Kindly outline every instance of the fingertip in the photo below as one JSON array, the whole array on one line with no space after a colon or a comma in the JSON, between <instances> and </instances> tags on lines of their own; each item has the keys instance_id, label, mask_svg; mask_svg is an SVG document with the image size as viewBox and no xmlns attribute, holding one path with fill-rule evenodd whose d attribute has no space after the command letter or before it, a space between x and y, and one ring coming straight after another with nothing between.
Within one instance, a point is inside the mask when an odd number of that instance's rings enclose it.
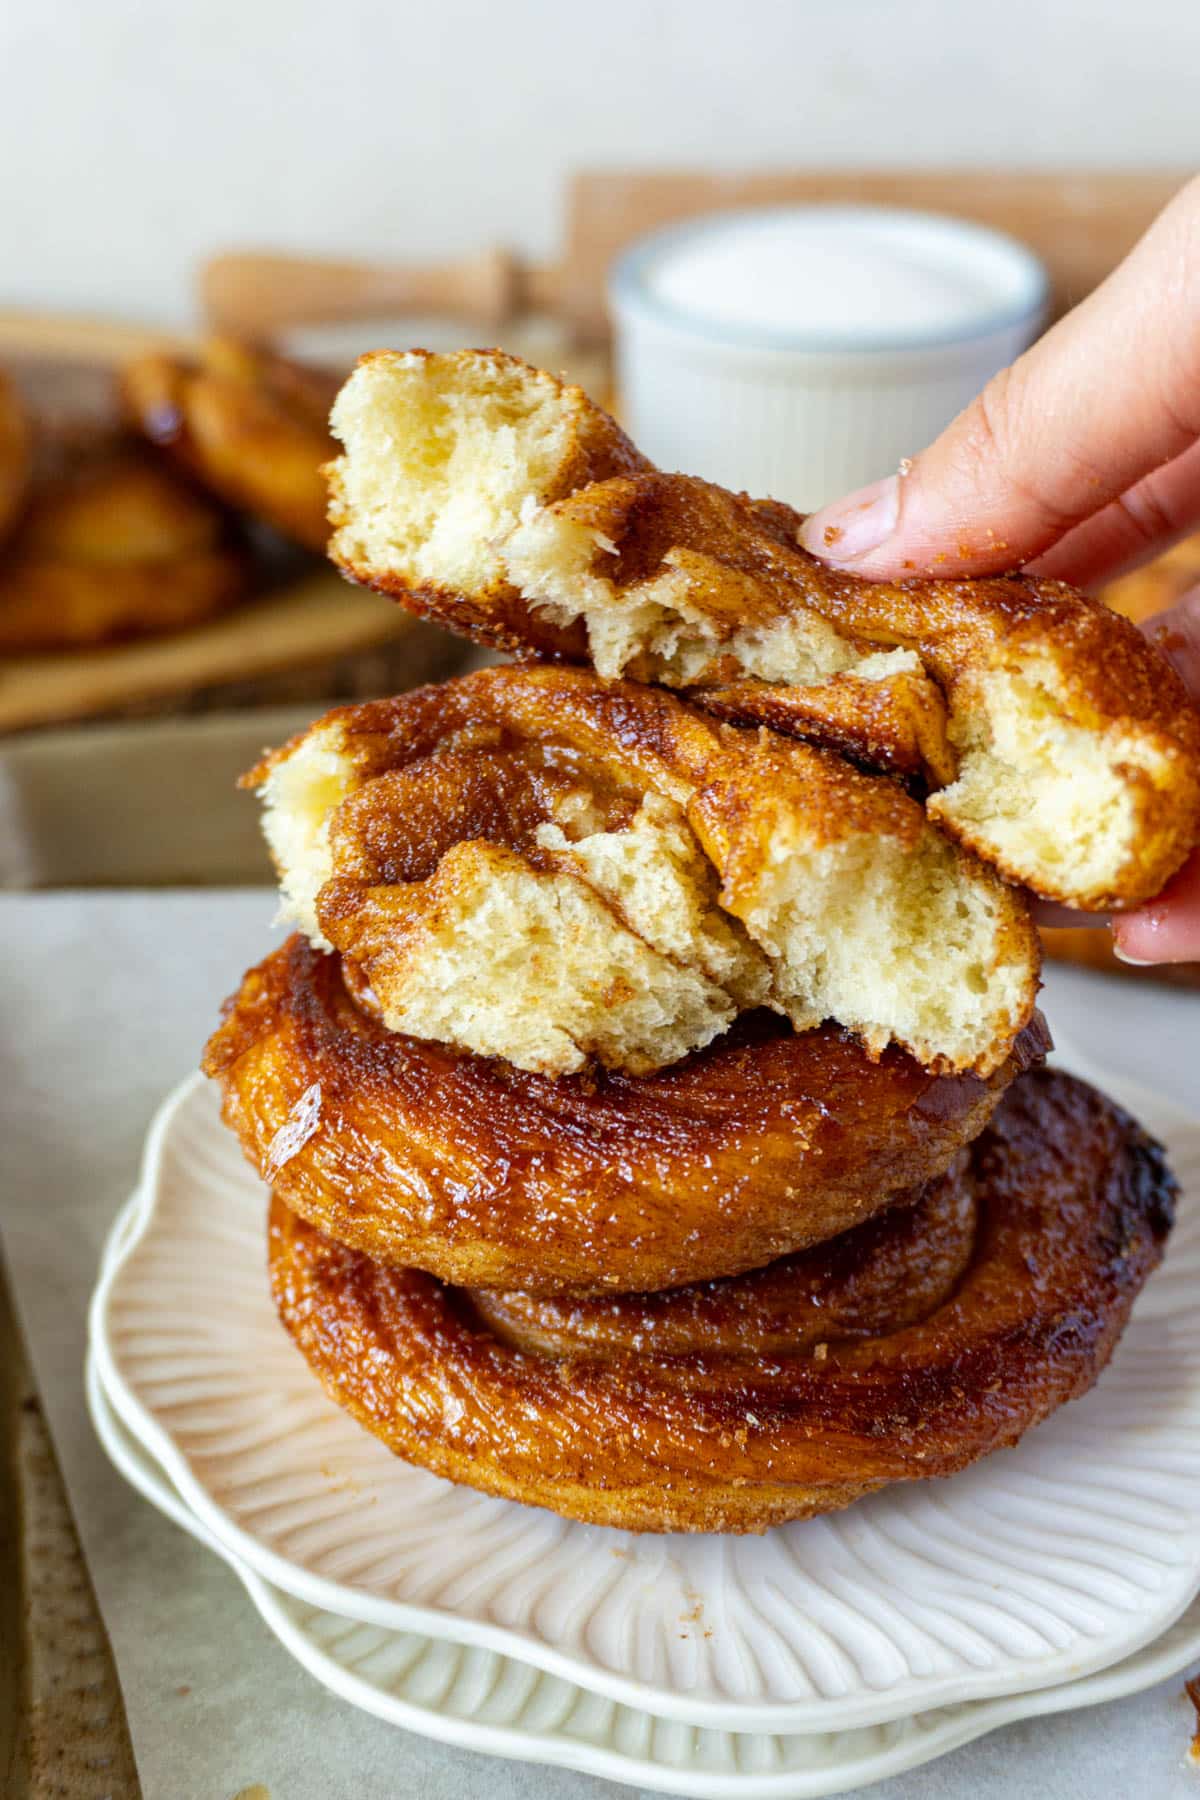
<instances>
[{"instance_id":1,"label":"fingertip","mask_svg":"<svg viewBox=\"0 0 1200 1800\"><path fill-rule=\"evenodd\" d=\"M1155 966L1152 959L1133 955L1123 947L1120 941L1114 936L1113 947L1114 954L1119 961L1126 965L1137 968L1146 968Z\"/></svg>"},{"instance_id":2,"label":"fingertip","mask_svg":"<svg viewBox=\"0 0 1200 1800\"><path fill-rule=\"evenodd\" d=\"M1200 960L1200 851L1194 851L1188 860L1156 898L1145 906L1116 918L1113 925L1114 953L1123 961L1136 965L1182 962Z\"/></svg>"},{"instance_id":3,"label":"fingertip","mask_svg":"<svg viewBox=\"0 0 1200 1800\"><path fill-rule=\"evenodd\" d=\"M804 520L798 531L799 541L810 553L836 566L856 567L861 560L880 548L895 534L899 516L898 477L890 476L821 509Z\"/></svg>"}]
</instances>

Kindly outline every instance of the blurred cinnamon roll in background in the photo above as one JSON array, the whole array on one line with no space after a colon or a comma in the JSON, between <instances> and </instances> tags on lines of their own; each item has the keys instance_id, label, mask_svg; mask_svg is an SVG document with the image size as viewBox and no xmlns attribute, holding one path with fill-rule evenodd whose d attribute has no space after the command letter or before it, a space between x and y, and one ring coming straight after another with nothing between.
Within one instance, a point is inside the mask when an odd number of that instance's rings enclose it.
<instances>
[{"instance_id":1,"label":"blurred cinnamon roll in background","mask_svg":"<svg viewBox=\"0 0 1200 1800\"><path fill-rule=\"evenodd\" d=\"M212 338L193 356L150 355L132 362L123 372L122 395L131 422L183 472L227 505L264 522L308 550L323 554L328 536L327 494L321 468L337 448L328 431L328 415L339 382L321 371L224 338Z\"/></svg>"},{"instance_id":2,"label":"blurred cinnamon roll in background","mask_svg":"<svg viewBox=\"0 0 1200 1800\"><path fill-rule=\"evenodd\" d=\"M196 626L276 583L297 549L280 556L280 540L315 554L325 550L327 497L320 466L335 450L326 422L337 380L313 369L224 340L212 340L190 357L157 352L135 358L115 381L106 371L92 371L97 394L73 411L61 399L33 404L0 374L0 651L17 654L91 648Z\"/></svg>"},{"instance_id":3,"label":"blurred cinnamon roll in background","mask_svg":"<svg viewBox=\"0 0 1200 1800\"><path fill-rule=\"evenodd\" d=\"M99 430L44 446L25 509L0 555L0 650L23 651L86 646L176 629L213 617L244 597L251 585L251 560L229 516L135 441L116 433Z\"/></svg>"}]
</instances>

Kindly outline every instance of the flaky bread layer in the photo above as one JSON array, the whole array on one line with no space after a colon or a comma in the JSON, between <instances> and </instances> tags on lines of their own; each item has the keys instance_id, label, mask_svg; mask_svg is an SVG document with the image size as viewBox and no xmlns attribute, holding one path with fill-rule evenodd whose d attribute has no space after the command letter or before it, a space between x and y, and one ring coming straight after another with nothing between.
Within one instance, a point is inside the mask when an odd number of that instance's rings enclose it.
<instances>
[{"instance_id":1,"label":"flaky bread layer","mask_svg":"<svg viewBox=\"0 0 1200 1800\"><path fill-rule=\"evenodd\" d=\"M571 1073L590 1059L638 1073L664 1066L713 1039L742 1011L766 1003L803 1030L832 1018L856 1033L874 1055L896 1041L932 1070L988 1072L999 1066L1031 1014L1039 976L1037 942L1023 898L929 823L919 805L890 781L862 773L828 750L718 722L660 689L603 681L580 669L497 669L329 715L250 775L263 788L265 826L290 916L317 947L336 947L387 1025L546 1073Z\"/></svg>"}]
</instances>

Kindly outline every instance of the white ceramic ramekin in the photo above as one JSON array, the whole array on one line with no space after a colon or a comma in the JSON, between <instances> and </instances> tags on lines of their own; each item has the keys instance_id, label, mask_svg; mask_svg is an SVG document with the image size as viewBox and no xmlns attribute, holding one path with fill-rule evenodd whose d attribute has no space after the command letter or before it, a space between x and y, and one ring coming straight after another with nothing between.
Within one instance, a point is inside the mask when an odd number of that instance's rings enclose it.
<instances>
[{"instance_id":1,"label":"white ceramic ramekin","mask_svg":"<svg viewBox=\"0 0 1200 1800\"><path fill-rule=\"evenodd\" d=\"M937 215L881 207L759 208L751 212L716 214L642 238L617 261L609 285L615 323L620 415L635 442L661 467L692 472L732 487L782 499L806 510L884 475L931 440L968 401L1033 339L1045 318L1048 290L1045 268L1029 249L998 232ZM798 217L852 232L884 231L892 245L908 242L927 264L943 255L949 268L977 275L981 299L952 323L793 331L748 326L706 317L656 293L655 271L699 234L726 231L748 220L790 220Z\"/></svg>"}]
</instances>

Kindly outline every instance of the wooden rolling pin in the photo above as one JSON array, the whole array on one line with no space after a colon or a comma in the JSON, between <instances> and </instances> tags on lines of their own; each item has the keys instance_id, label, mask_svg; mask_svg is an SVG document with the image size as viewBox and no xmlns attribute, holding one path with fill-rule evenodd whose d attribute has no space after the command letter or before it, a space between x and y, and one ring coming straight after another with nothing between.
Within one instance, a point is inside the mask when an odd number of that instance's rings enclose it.
<instances>
[{"instance_id":1,"label":"wooden rolling pin","mask_svg":"<svg viewBox=\"0 0 1200 1800\"><path fill-rule=\"evenodd\" d=\"M224 253L209 260L200 272L199 291L206 322L214 329L249 341L264 340L296 326L414 314L447 315L495 328L526 312L557 312L562 292L559 269L530 264L499 247L457 260L421 265L338 261L254 251Z\"/></svg>"},{"instance_id":2,"label":"wooden rolling pin","mask_svg":"<svg viewBox=\"0 0 1200 1800\"><path fill-rule=\"evenodd\" d=\"M786 172L584 171L570 183L563 256L557 264L536 266L503 249L425 266L347 262L249 252L218 255L202 270L199 289L208 324L232 334L262 340L299 325L424 313L449 315L494 328L530 311L552 312L570 332L573 344L597 345L607 338L606 278L614 260L633 238L702 213L737 207L832 202L917 207L975 220L1025 240L1043 259L1051 275L1053 312L1061 313L1089 292L1116 264L1187 176L1185 171L821 169Z\"/></svg>"}]
</instances>

